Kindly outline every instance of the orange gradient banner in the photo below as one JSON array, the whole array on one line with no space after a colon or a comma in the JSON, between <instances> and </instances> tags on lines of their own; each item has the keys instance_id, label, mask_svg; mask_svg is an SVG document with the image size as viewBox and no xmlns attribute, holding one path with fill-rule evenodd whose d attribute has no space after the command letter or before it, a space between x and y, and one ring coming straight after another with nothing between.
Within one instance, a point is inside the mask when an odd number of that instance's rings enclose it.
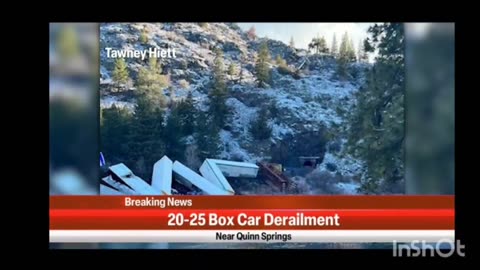
<instances>
[{"instance_id":1,"label":"orange gradient banner","mask_svg":"<svg viewBox=\"0 0 480 270\"><path fill-rule=\"evenodd\" d=\"M385 230L441 230L454 229L454 211L437 209L427 210L320 210L182 210L154 210L150 209L142 210L60 210L50 210L50 230L57 230L204 230L238 230L242 229L255 230Z\"/></svg>"},{"instance_id":2,"label":"orange gradient banner","mask_svg":"<svg viewBox=\"0 0 480 270\"><path fill-rule=\"evenodd\" d=\"M454 230L454 196L51 196L50 201L50 230L238 230L242 229L257 230Z\"/></svg>"},{"instance_id":3,"label":"orange gradient banner","mask_svg":"<svg viewBox=\"0 0 480 270\"><path fill-rule=\"evenodd\" d=\"M180 195L182 196L50 196L50 209L157 209L161 208L168 209L454 209L454 196L410 196L405 195L387 196L339 196L335 195L323 196L296 196L290 195L276 196L188 196ZM155 201L159 204L155 206L143 205L145 206L126 206L126 200L134 200L138 201L145 200Z\"/></svg>"}]
</instances>

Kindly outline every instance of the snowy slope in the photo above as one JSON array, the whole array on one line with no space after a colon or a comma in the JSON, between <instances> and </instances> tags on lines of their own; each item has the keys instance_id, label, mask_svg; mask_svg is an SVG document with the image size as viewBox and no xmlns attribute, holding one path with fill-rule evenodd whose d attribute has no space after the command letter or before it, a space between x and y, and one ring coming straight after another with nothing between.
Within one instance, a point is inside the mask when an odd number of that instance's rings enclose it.
<instances>
[{"instance_id":1,"label":"snowy slope","mask_svg":"<svg viewBox=\"0 0 480 270\"><path fill-rule=\"evenodd\" d=\"M112 47L116 49L140 49L144 47L137 41L142 29L146 29L150 46L161 48L169 47L177 50L179 56L175 59L162 59L163 69L170 74L176 98L181 98L191 91L198 107L205 112L208 107L208 84L210 80L214 56L212 48L223 47L225 68L232 62L242 69L242 80L229 81L229 97L226 104L232 109L231 124L229 130L221 130L220 135L223 146L222 152L219 158L241 160L253 162L263 159L266 146L256 145L249 131L250 122L255 119L261 107L274 104L277 112L275 117L269 119L269 124L272 128L272 136L269 143L277 142L289 135L311 130L315 131L321 128L333 129L341 127L344 131L349 129L345 112L350 111L355 103L355 95L364 79L362 70L368 66L364 64L355 64L353 68L358 68L358 75L356 79L341 81L335 77L337 65L332 59L311 58L308 74L300 79L296 79L289 75L279 74L276 70L276 64L272 64L272 75L276 81L267 89L258 88L255 83L254 69L256 53L260 40L250 41L241 30L222 23L209 23L205 28L193 23L157 23L134 23L132 24L102 24L100 33L101 83L110 84L113 59L106 58L105 47ZM326 163L335 164L337 172L348 176L361 175L363 164L340 151L334 153L326 152L323 162L317 170L327 170ZM278 54L285 58L290 66L299 66L306 51L296 50L278 41L268 40L271 55L273 59ZM127 100L101 92L101 107L109 107L113 105L133 109L136 100ZM132 79L136 77L139 68L144 64L138 59L127 59L127 63ZM348 194L354 193L353 184L343 184L338 187ZM180 79L188 81L190 87L183 89L179 84ZM337 141L345 142L344 135L338 133ZM239 79L228 75L227 79Z\"/></svg>"}]
</instances>

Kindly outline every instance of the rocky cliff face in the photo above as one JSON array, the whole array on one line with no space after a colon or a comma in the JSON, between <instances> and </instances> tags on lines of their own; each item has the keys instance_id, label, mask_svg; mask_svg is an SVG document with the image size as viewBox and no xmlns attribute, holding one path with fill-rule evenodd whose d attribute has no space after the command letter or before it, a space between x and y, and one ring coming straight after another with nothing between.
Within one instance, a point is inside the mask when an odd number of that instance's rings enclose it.
<instances>
[{"instance_id":1,"label":"rocky cliff face","mask_svg":"<svg viewBox=\"0 0 480 270\"><path fill-rule=\"evenodd\" d=\"M177 57L161 59L163 73L170 75L171 87L164 92L168 100L181 99L191 92L199 109L206 112L209 100L208 95L212 73L214 56L213 49L217 47L223 49L225 68L233 63L238 71L236 75L226 75L228 86L228 98L226 103L232 109L233 114L227 128L220 131L223 146L223 150L219 158L248 161L252 162L265 159L280 161L288 167L300 167L298 156L319 156L321 164L308 175L295 175L299 185L306 185L312 187L309 193L355 193L356 182L351 179L360 179L363 169L362 162L354 159L345 153L346 132L349 128L348 113L355 104L355 93L363 82L367 64L352 64L351 68L356 70L356 76L345 80L338 79L336 74L337 62L330 56L308 55L305 50L292 48L279 41L264 39L250 40L246 34L234 24L212 23L201 26L195 23L135 23L133 24L103 24L100 29L101 81L101 107L108 107L114 104L132 109L135 102L133 93L136 89L134 85L127 91L117 93L112 91L112 72L115 60L106 57L105 48L144 50L148 47L163 48L175 48ZM275 60L270 64L272 69L272 83L266 88L257 88L255 72L255 63L260 42L267 42L272 59L281 56L292 69L298 67L305 61L300 77L278 72ZM270 139L262 141L254 140L248 129L251 121L256 118L260 109L266 106L270 112L269 124L272 128L272 135ZM126 59L130 76L134 82L140 68L149 63L140 59ZM312 183L319 180L313 176L329 174L331 186L313 187ZM138 41L143 32L148 38L148 43L144 45ZM281 154L273 156L274 150L287 152L286 157L282 158Z\"/></svg>"}]
</instances>

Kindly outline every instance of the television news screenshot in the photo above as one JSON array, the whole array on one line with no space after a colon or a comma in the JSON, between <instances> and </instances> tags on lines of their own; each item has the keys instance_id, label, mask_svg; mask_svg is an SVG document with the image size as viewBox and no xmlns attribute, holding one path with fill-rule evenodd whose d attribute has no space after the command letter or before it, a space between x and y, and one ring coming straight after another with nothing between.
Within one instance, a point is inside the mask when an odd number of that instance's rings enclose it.
<instances>
[{"instance_id":1,"label":"television news screenshot","mask_svg":"<svg viewBox=\"0 0 480 270\"><path fill-rule=\"evenodd\" d=\"M341 23L251 22L131 22L127 23L49 23L49 30L49 243L50 249L309 249L389 250L390 257L465 257L465 245L455 235L455 23L345 22Z\"/></svg>"}]
</instances>

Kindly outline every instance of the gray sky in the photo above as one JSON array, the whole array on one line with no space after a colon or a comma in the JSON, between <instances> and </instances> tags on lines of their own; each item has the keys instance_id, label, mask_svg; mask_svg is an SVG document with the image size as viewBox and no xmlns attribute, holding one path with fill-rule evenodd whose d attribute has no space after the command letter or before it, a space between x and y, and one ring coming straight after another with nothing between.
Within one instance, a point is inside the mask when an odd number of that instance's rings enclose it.
<instances>
[{"instance_id":1,"label":"gray sky","mask_svg":"<svg viewBox=\"0 0 480 270\"><path fill-rule=\"evenodd\" d=\"M340 44L341 38L346 31L353 40L353 44L356 50L360 40L362 40L367 37L367 31L369 26L375 23L237 23L242 29L247 30L253 25L255 26L257 35L261 37L267 36L268 38L282 41L288 44L291 37L293 36L295 44L295 47L306 49L309 42L318 35L325 37L328 46L330 49L334 33L336 33L338 46Z\"/></svg>"}]
</instances>

